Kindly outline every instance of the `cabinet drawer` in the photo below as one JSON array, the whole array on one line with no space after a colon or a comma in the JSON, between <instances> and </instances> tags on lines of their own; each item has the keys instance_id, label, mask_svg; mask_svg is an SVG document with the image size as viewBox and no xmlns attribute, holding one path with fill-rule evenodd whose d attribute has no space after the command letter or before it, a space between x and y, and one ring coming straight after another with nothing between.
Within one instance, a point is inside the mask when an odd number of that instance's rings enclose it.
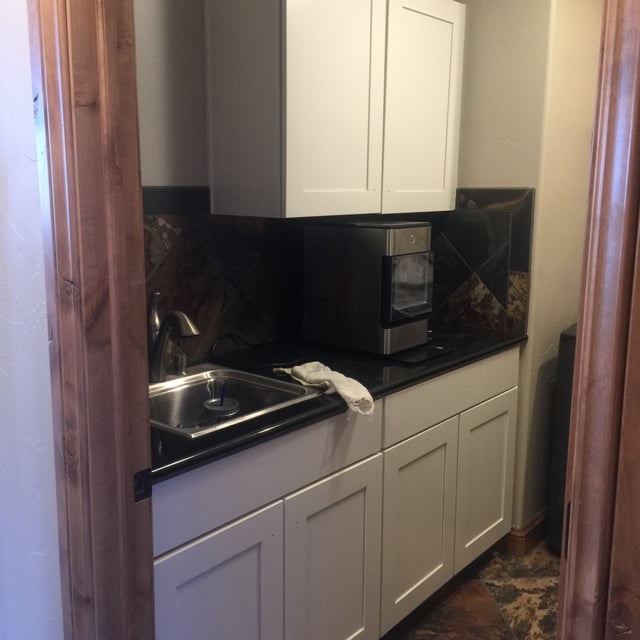
<instances>
[{"instance_id":1,"label":"cabinet drawer","mask_svg":"<svg viewBox=\"0 0 640 640\"><path fill-rule=\"evenodd\" d=\"M153 522L154 556L163 553L300 488L379 451L381 446L382 403L377 401L373 416L363 416L350 412L316 423L154 485L153 490Z\"/></svg>"},{"instance_id":2,"label":"cabinet drawer","mask_svg":"<svg viewBox=\"0 0 640 640\"><path fill-rule=\"evenodd\" d=\"M423 430L517 385L519 358L519 346L386 397L384 404L384 422L383 445L386 448Z\"/></svg>"}]
</instances>

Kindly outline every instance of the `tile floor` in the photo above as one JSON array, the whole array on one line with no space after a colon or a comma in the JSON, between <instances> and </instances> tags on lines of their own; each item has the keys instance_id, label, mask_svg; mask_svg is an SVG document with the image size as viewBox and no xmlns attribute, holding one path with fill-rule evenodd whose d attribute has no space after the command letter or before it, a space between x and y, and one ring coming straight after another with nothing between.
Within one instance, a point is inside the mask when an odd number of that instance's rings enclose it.
<instances>
[{"instance_id":1,"label":"tile floor","mask_svg":"<svg viewBox=\"0 0 640 640\"><path fill-rule=\"evenodd\" d=\"M384 640L423 640L434 638L441 640L553 640L555 636L555 620L560 560L551 553L543 542L525 557L518 558L491 551L482 557L385 636Z\"/></svg>"}]
</instances>

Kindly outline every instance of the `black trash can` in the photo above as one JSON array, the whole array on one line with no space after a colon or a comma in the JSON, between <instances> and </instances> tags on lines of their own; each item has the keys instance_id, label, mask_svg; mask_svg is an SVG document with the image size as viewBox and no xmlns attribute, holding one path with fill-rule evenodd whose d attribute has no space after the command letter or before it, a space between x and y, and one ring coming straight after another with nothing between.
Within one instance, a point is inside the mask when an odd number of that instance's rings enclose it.
<instances>
[{"instance_id":1,"label":"black trash can","mask_svg":"<svg viewBox=\"0 0 640 640\"><path fill-rule=\"evenodd\" d=\"M553 413L552 431L550 440L551 452L549 478L549 498L547 526L548 530L548 547L555 553L560 554L562 547L562 532L568 445L576 339L577 323L560 334L557 382Z\"/></svg>"}]
</instances>

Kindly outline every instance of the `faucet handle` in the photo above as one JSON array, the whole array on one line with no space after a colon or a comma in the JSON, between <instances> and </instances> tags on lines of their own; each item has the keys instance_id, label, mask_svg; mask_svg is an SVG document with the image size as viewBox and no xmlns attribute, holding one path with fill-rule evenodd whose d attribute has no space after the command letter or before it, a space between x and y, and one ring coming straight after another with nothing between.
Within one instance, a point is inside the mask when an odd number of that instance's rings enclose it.
<instances>
[{"instance_id":1,"label":"faucet handle","mask_svg":"<svg viewBox=\"0 0 640 640\"><path fill-rule=\"evenodd\" d=\"M187 375L187 356L183 351L179 350L175 355L175 369L177 374L181 376Z\"/></svg>"}]
</instances>

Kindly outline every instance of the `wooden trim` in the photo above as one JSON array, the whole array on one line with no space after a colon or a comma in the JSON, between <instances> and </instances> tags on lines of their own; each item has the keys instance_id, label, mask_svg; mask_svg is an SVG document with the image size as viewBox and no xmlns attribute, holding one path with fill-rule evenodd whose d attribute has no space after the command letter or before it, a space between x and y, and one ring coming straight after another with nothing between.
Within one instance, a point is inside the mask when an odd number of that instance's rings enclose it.
<instances>
[{"instance_id":1,"label":"wooden trim","mask_svg":"<svg viewBox=\"0 0 640 640\"><path fill-rule=\"evenodd\" d=\"M547 531L546 522L546 509L539 514L529 523L525 527L517 529L513 528L496 546L497 550L504 553L518 557L524 556L528 554L546 538Z\"/></svg>"},{"instance_id":2,"label":"wooden trim","mask_svg":"<svg viewBox=\"0 0 640 640\"><path fill-rule=\"evenodd\" d=\"M638 507L638 491L640 487L640 467L637 462L640 449L640 367L637 362L640 351L640 232L636 247L636 261L627 357L627 363L623 405L614 526L613 533L606 634L607 639L624 637L635 638L640 635L640 558L638 551L638 533L640 529L640 511Z\"/></svg>"},{"instance_id":3,"label":"wooden trim","mask_svg":"<svg viewBox=\"0 0 640 640\"><path fill-rule=\"evenodd\" d=\"M140 197L132 0L29 0L33 79L36 110L40 180L44 215L48 308L51 339L51 369L54 400L65 638L109 640L153 637L151 524L150 499L134 502L133 473L150 466L148 423L143 235Z\"/></svg>"},{"instance_id":4,"label":"wooden trim","mask_svg":"<svg viewBox=\"0 0 640 640\"><path fill-rule=\"evenodd\" d=\"M565 506L565 526L567 530L566 513L569 507L568 544L563 554L558 622L559 637L564 639L600 640L604 637L621 418L638 211L640 182L639 150L640 58L640 2L636 0L608 0L605 11L603 56L600 77L600 91L596 127L582 296L578 330Z\"/></svg>"}]
</instances>

